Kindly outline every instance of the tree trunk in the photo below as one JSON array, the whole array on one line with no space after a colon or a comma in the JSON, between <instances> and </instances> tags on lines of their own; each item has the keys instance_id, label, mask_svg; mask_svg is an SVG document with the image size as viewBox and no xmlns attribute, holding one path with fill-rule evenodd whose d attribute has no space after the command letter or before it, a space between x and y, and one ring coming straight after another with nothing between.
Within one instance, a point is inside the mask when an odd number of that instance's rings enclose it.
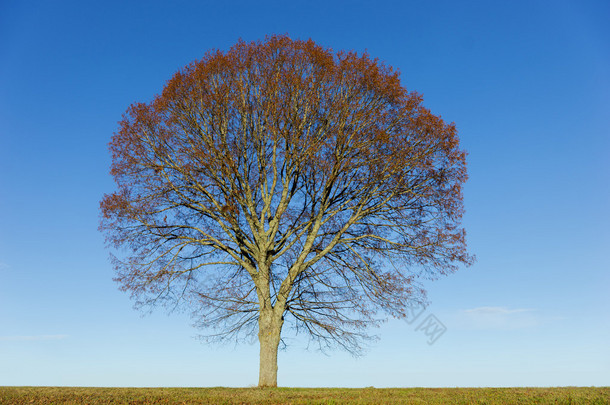
<instances>
[{"instance_id":1,"label":"tree trunk","mask_svg":"<svg viewBox=\"0 0 610 405\"><path fill-rule=\"evenodd\" d=\"M283 319L275 314L273 310L262 310L259 315L259 334L260 352L259 387L277 387L277 372L278 368L277 363L278 345L279 347L281 328L283 323Z\"/></svg>"}]
</instances>

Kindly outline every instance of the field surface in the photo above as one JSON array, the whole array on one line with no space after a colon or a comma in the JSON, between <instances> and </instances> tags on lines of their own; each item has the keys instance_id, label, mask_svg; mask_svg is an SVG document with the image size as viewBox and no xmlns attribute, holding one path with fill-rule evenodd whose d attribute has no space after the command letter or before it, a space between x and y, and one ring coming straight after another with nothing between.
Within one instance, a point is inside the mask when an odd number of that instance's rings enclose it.
<instances>
[{"instance_id":1,"label":"field surface","mask_svg":"<svg viewBox=\"0 0 610 405\"><path fill-rule=\"evenodd\" d=\"M610 387L569 387L547 388L392 388L386 389L364 388L360 389L334 388L279 388L269 389L247 388L88 388L56 387L0 387L0 403L13 405L22 404L605 404L610 404Z\"/></svg>"}]
</instances>

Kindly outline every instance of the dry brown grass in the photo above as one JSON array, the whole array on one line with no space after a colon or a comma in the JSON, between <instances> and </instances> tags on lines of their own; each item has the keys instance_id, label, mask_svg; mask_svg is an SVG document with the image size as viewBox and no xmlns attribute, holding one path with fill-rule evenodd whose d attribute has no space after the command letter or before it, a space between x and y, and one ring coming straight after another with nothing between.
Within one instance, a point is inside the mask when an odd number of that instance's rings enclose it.
<instances>
[{"instance_id":1,"label":"dry brown grass","mask_svg":"<svg viewBox=\"0 0 610 405\"><path fill-rule=\"evenodd\" d=\"M568 387L546 388L394 388L384 389L366 388L358 389L336 388L281 388L269 389L247 388L90 388L58 387L0 387L0 404L16 405L21 404L605 404L610 404L610 387Z\"/></svg>"}]
</instances>

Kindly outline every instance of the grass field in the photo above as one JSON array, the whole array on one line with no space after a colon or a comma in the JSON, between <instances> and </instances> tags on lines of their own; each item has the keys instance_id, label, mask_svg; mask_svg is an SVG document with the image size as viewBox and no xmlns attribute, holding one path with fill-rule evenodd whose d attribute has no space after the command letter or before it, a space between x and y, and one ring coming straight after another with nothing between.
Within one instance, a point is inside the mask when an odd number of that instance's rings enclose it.
<instances>
[{"instance_id":1,"label":"grass field","mask_svg":"<svg viewBox=\"0 0 610 405\"><path fill-rule=\"evenodd\" d=\"M385 389L365 388L361 389L333 388L279 388L269 389L247 388L83 388L61 387L0 387L0 404L186 404L376 404L605 404L610 404L610 387L569 387L547 388L393 388Z\"/></svg>"}]
</instances>

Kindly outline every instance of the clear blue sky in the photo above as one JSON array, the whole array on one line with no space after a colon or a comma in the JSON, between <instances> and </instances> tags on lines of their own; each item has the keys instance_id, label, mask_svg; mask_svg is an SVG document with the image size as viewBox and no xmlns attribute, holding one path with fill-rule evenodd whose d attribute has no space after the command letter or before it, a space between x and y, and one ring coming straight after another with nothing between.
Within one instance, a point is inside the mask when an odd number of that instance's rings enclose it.
<instances>
[{"instance_id":1,"label":"clear blue sky","mask_svg":"<svg viewBox=\"0 0 610 405\"><path fill-rule=\"evenodd\" d=\"M239 39L252 40L276 33L313 41L332 48L365 51L400 70L404 86L423 94L426 107L456 124L468 156L470 179L465 189L466 225L470 250L478 256L477 264L437 281L425 283L431 303L422 317L433 314L448 330L431 346L415 322L391 321L375 332L381 337L365 356L356 359L341 351L320 354L300 341L279 356L279 384L286 386L511 386L610 385L610 3L602 1L444 2L405 1L387 2L248 2L0 1L0 385L175 386L249 386L258 380L258 346L207 346L199 342L187 316L159 311L147 316L133 310L129 296L118 291L98 225L98 205L103 193L113 191L107 145L124 110L133 102L150 100L176 70L213 48L227 49Z\"/></svg>"}]
</instances>

